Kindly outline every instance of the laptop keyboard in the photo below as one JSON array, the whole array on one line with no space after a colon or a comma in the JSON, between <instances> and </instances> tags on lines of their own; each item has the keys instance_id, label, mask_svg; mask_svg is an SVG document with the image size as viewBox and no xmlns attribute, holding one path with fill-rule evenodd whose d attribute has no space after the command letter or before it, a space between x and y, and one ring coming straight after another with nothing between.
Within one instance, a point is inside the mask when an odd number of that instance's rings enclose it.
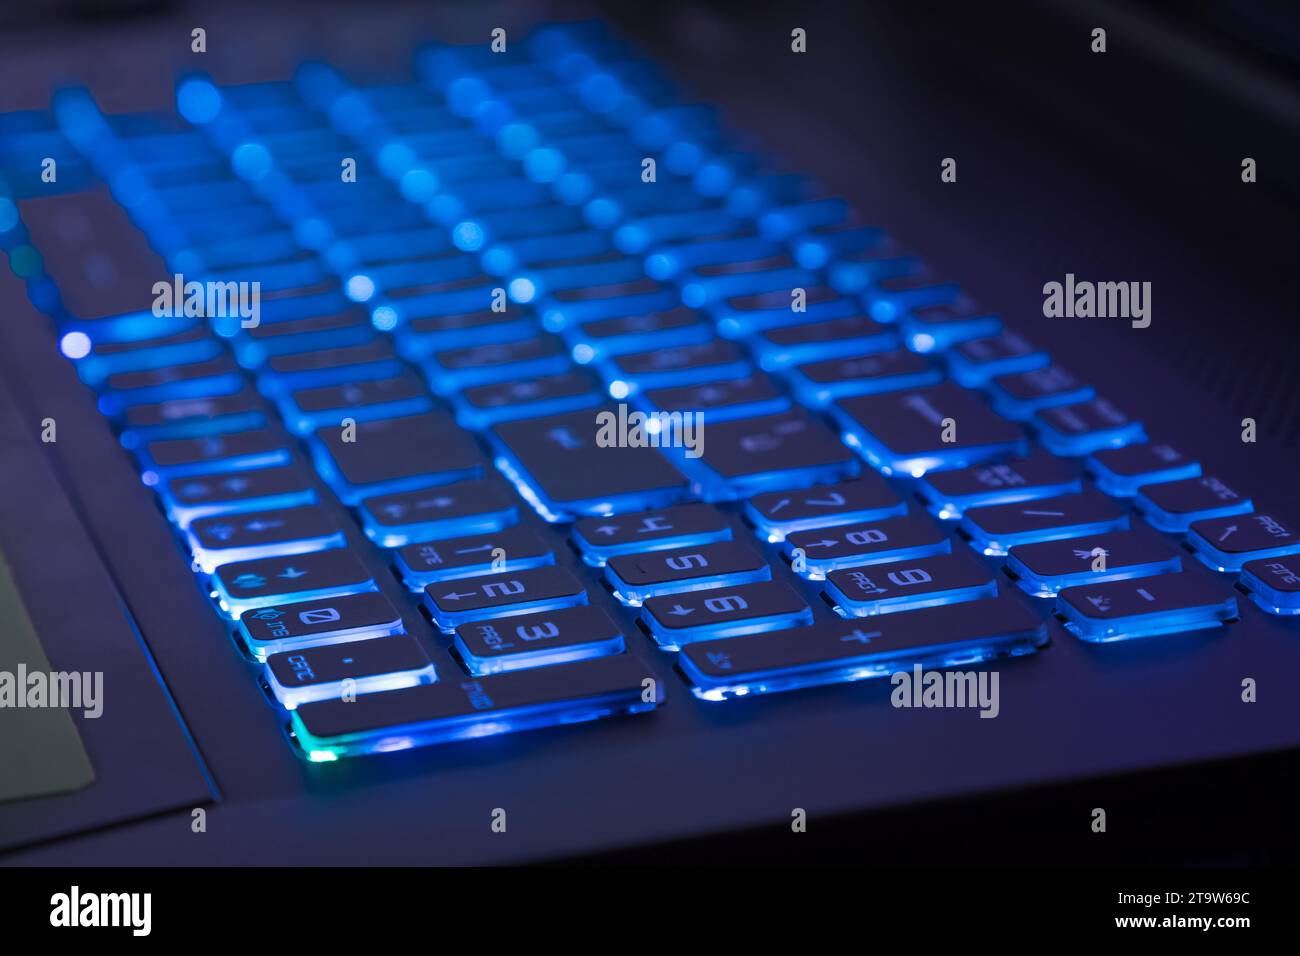
<instances>
[{"instance_id":1,"label":"laptop keyboard","mask_svg":"<svg viewBox=\"0 0 1300 956\"><path fill-rule=\"evenodd\" d=\"M438 45L417 55L416 80L375 84L311 62L289 82L224 87L193 77L179 83L175 119L104 115L82 90L55 99L57 125L175 272L194 282L260 282L260 322L198 310L77 318L52 306L62 345L174 527L200 581L277 704L298 751L317 761L887 675L917 665L941 667L1046 652L1052 614L1079 640L1107 642L1224 625L1240 616L1239 595L1271 614L1300 614L1300 530L1167 444L882 231L726 129L709 107L684 101L657 68L596 25L564 25L511 41L509 53ZM599 438L600 421L627 423L630 412L704 413L697 447ZM667 688L643 661L672 654L679 685ZM406 603L370 573L380 552Z\"/></svg>"}]
</instances>

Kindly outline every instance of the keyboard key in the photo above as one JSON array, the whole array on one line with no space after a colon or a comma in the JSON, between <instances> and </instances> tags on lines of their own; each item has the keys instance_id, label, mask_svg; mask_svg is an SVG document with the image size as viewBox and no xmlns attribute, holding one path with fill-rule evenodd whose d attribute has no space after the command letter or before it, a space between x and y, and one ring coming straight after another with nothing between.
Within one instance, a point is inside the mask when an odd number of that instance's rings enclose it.
<instances>
[{"instance_id":1,"label":"keyboard key","mask_svg":"<svg viewBox=\"0 0 1300 956\"><path fill-rule=\"evenodd\" d=\"M599 442L602 422L618 422L619 412L611 406L495 425L490 434L500 451L498 466L520 489L523 495L546 520L651 509L674 503L687 495L687 481L657 448L615 444L602 447Z\"/></svg>"},{"instance_id":2,"label":"keyboard key","mask_svg":"<svg viewBox=\"0 0 1300 956\"><path fill-rule=\"evenodd\" d=\"M230 616L237 618L248 609L295 601L302 601L378 589L369 571L354 552L343 547L289 556L280 556L228 563L214 569L211 582L219 603Z\"/></svg>"},{"instance_id":3,"label":"keyboard key","mask_svg":"<svg viewBox=\"0 0 1300 956\"><path fill-rule=\"evenodd\" d=\"M475 622L457 628L454 643L469 672L477 676L501 673L520 669L567 663L623 653L624 637L619 628L604 611L589 605L511 617L507 620Z\"/></svg>"},{"instance_id":4,"label":"keyboard key","mask_svg":"<svg viewBox=\"0 0 1300 956\"><path fill-rule=\"evenodd\" d=\"M263 662L272 654L314 647L352 642L403 633L403 623L399 613L382 593L376 591L342 595L312 601L267 606L250 610L241 616L238 627L240 636L253 656Z\"/></svg>"},{"instance_id":5,"label":"keyboard key","mask_svg":"<svg viewBox=\"0 0 1300 956\"><path fill-rule=\"evenodd\" d=\"M748 419L710 423L700 460L704 497L709 500L728 500L747 496L769 489L795 488L855 476L858 470L857 460L828 428L797 407L788 412Z\"/></svg>"},{"instance_id":6,"label":"keyboard key","mask_svg":"<svg viewBox=\"0 0 1300 956\"><path fill-rule=\"evenodd\" d=\"M273 322L263 320L257 327L239 330L232 344L241 364L248 368L258 368L265 364L269 356L282 353L342 347L369 341L374 337L375 331L366 312L354 306L340 311L315 314L302 318Z\"/></svg>"},{"instance_id":7,"label":"keyboard key","mask_svg":"<svg viewBox=\"0 0 1300 956\"><path fill-rule=\"evenodd\" d=\"M861 294L871 285L891 278L916 274L924 268L920 260L913 256L900 254L898 246L887 240L874 246L842 253L830 267L830 284L835 290L848 294Z\"/></svg>"},{"instance_id":8,"label":"keyboard key","mask_svg":"<svg viewBox=\"0 0 1300 956\"><path fill-rule=\"evenodd\" d=\"M1270 614L1289 616L1300 614L1300 553L1278 557L1248 561L1243 564L1240 585L1246 589L1255 603Z\"/></svg>"},{"instance_id":9,"label":"keyboard key","mask_svg":"<svg viewBox=\"0 0 1300 956\"><path fill-rule=\"evenodd\" d=\"M498 422L556 414L600 404L603 397L592 377L583 371L572 370L558 374L487 384L468 388L451 397L459 420L465 427L477 430L486 428Z\"/></svg>"},{"instance_id":10,"label":"keyboard key","mask_svg":"<svg viewBox=\"0 0 1300 956\"><path fill-rule=\"evenodd\" d=\"M338 427L344 417L359 421L418 414L432 410L432 403L421 380L412 372L404 372L399 377L381 378L294 390L283 395L279 403L287 426L298 435L308 435L319 428L327 426Z\"/></svg>"},{"instance_id":11,"label":"keyboard key","mask_svg":"<svg viewBox=\"0 0 1300 956\"><path fill-rule=\"evenodd\" d=\"M1014 546L1008 551L1007 570L1015 575L1021 588L1034 596L1050 597L1066 587L1180 571L1182 566L1180 554L1164 540L1150 533L1135 530L1111 532Z\"/></svg>"},{"instance_id":12,"label":"keyboard key","mask_svg":"<svg viewBox=\"0 0 1300 956\"><path fill-rule=\"evenodd\" d=\"M1098 488L1112 496L1134 496L1143 485L1159 482L1168 482L1197 477L1202 473L1200 464L1187 458L1169 444L1138 442L1115 448L1107 448L1093 453L1085 462L1085 467L1095 478Z\"/></svg>"},{"instance_id":13,"label":"keyboard key","mask_svg":"<svg viewBox=\"0 0 1300 956\"><path fill-rule=\"evenodd\" d=\"M311 647L268 655L263 673L267 684L282 706L291 711L308 702L342 699L347 695L360 695L432 683L437 679L434 666L416 640L408 635L400 635Z\"/></svg>"},{"instance_id":14,"label":"keyboard key","mask_svg":"<svg viewBox=\"0 0 1300 956\"><path fill-rule=\"evenodd\" d=\"M872 317L882 322L896 322L913 310L939 305L968 305L958 284L938 278L927 267L907 274L882 278L863 289L861 295Z\"/></svg>"},{"instance_id":15,"label":"keyboard key","mask_svg":"<svg viewBox=\"0 0 1300 956\"><path fill-rule=\"evenodd\" d=\"M783 552L791 558L793 570L814 580L823 579L830 571L840 568L893 562L950 552L951 544L934 522L918 515L904 515L878 520L796 532L787 536Z\"/></svg>"},{"instance_id":16,"label":"keyboard key","mask_svg":"<svg viewBox=\"0 0 1300 956\"><path fill-rule=\"evenodd\" d=\"M609 383L622 382L629 390L627 394L637 390L669 387L743 376L751 372L752 368L743 350L731 342L721 339L712 339L707 342L611 356L601 363L600 369Z\"/></svg>"},{"instance_id":17,"label":"keyboard key","mask_svg":"<svg viewBox=\"0 0 1300 956\"><path fill-rule=\"evenodd\" d=\"M110 374L151 369L212 359L221 353L221 344L204 326L197 325L187 328L168 332L151 338L120 342L104 341L93 343L89 354L77 361L76 369L83 382L93 388L99 386Z\"/></svg>"},{"instance_id":18,"label":"keyboard key","mask_svg":"<svg viewBox=\"0 0 1300 956\"><path fill-rule=\"evenodd\" d=\"M843 296L827 286L804 287L804 311L796 311L792 308L797 302L793 289L783 289L751 295L735 297L709 307L709 311L714 317L719 335L730 339L743 338L770 328L838 318L861 313L861 305L856 299Z\"/></svg>"},{"instance_id":19,"label":"keyboard key","mask_svg":"<svg viewBox=\"0 0 1300 956\"><path fill-rule=\"evenodd\" d=\"M1131 418L1104 399L1093 399L1076 404L1055 406L1037 411L1032 420L1045 447L1055 454L1069 456L1082 456L1107 448L1121 447L1127 444L1145 441L1142 423Z\"/></svg>"},{"instance_id":20,"label":"keyboard key","mask_svg":"<svg viewBox=\"0 0 1300 956\"><path fill-rule=\"evenodd\" d=\"M735 541L721 541L681 548L615 556L610 558L605 568L605 577L619 600L628 605L639 606L650 596L696 590L771 579L771 570L765 558L749 545Z\"/></svg>"},{"instance_id":21,"label":"keyboard key","mask_svg":"<svg viewBox=\"0 0 1300 956\"><path fill-rule=\"evenodd\" d=\"M206 573L225 563L279 555L300 554L328 547L343 546L344 534L326 510L314 504L298 507L212 516L193 520L186 531L196 566Z\"/></svg>"},{"instance_id":22,"label":"keyboard key","mask_svg":"<svg viewBox=\"0 0 1300 956\"><path fill-rule=\"evenodd\" d=\"M197 397L230 393L238 390L242 383L238 368L230 356L224 353L213 358L195 362L113 374L106 379L100 405L104 414L119 415L132 404L155 403L170 399Z\"/></svg>"},{"instance_id":23,"label":"keyboard key","mask_svg":"<svg viewBox=\"0 0 1300 956\"><path fill-rule=\"evenodd\" d=\"M319 428L314 435L313 455L319 472L347 504L356 504L362 497L442 484L483 476L484 461L473 441L443 412L431 412L426 414L356 423L349 442L349 429L333 427Z\"/></svg>"},{"instance_id":24,"label":"keyboard key","mask_svg":"<svg viewBox=\"0 0 1300 956\"><path fill-rule=\"evenodd\" d=\"M377 337L369 342L337 348L271 355L259 379L259 385L272 396L293 390L359 382L366 379L389 378L400 375L402 368L388 339Z\"/></svg>"},{"instance_id":25,"label":"keyboard key","mask_svg":"<svg viewBox=\"0 0 1300 956\"><path fill-rule=\"evenodd\" d=\"M1253 510L1253 504L1250 498L1239 493L1215 476L1201 476L1174 481L1145 484L1139 489L1134 500L1135 505L1158 530L1169 532L1186 532L1193 522L1218 517L1245 514Z\"/></svg>"},{"instance_id":26,"label":"keyboard key","mask_svg":"<svg viewBox=\"0 0 1300 956\"><path fill-rule=\"evenodd\" d=\"M653 638L666 650L676 650L694 641L748 634L811 623L811 610L803 599L788 585L781 582L765 581L735 586L652 597L643 604L641 619Z\"/></svg>"},{"instance_id":27,"label":"keyboard key","mask_svg":"<svg viewBox=\"0 0 1300 956\"><path fill-rule=\"evenodd\" d=\"M472 344L511 341L536 335L540 329L534 317L516 312L498 312L487 308L466 312L455 311L447 312L436 311L432 314L411 315L407 307L402 307L406 317L394 331L398 350L404 358L414 362L419 362L435 352L464 347Z\"/></svg>"},{"instance_id":28,"label":"keyboard key","mask_svg":"<svg viewBox=\"0 0 1300 956\"><path fill-rule=\"evenodd\" d=\"M1110 499L1094 491L1089 490L1079 493L1007 504L982 506L966 510L959 527L976 549L988 555L1005 555L1012 546L1128 529L1128 515Z\"/></svg>"},{"instance_id":29,"label":"keyboard key","mask_svg":"<svg viewBox=\"0 0 1300 956\"><path fill-rule=\"evenodd\" d=\"M705 382L699 384L646 390L640 393L641 404L647 411L680 412L700 411L704 413L706 422L710 424L740 418L747 418L783 412L790 408L791 402L786 396L778 391L766 375L758 374L746 377Z\"/></svg>"},{"instance_id":30,"label":"keyboard key","mask_svg":"<svg viewBox=\"0 0 1300 956\"><path fill-rule=\"evenodd\" d=\"M763 368L770 369L828 359L838 355L862 355L898 348L899 340L895 330L864 315L853 315L827 320L772 328L762 331L751 339L751 345Z\"/></svg>"},{"instance_id":31,"label":"keyboard key","mask_svg":"<svg viewBox=\"0 0 1300 956\"><path fill-rule=\"evenodd\" d=\"M943 352L960 342L994 336L1001 330L1002 322L999 316L981 311L968 304L942 303L914 309L904 315L900 323L902 335L908 348L919 353Z\"/></svg>"},{"instance_id":32,"label":"keyboard key","mask_svg":"<svg viewBox=\"0 0 1300 956\"><path fill-rule=\"evenodd\" d=\"M821 623L809 627L717 640L700 641L683 647L678 666L693 684L696 697L709 701L885 676L917 666L929 668L958 666L1005 656L1019 656L1034 652L1048 642L1047 629L1040 617L1012 598L1006 596L886 615L867 622L858 620Z\"/></svg>"},{"instance_id":33,"label":"keyboard key","mask_svg":"<svg viewBox=\"0 0 1300 956\"><path fill-rule=\"evenodd\" d=\"M823 407L840 398L925 387L940 382L944 374L920 355L903 349L863 355L850 355L792 366L786 373L796 394L807 406Z\"/></svg>"},{"instance_id":34,"label":"keyboard key","mask_svg":"<svg viewBox=\"0 0 1300 956\"><path fill-rule=\"evenodd\" d=\"M425 587L424 604L437 626L449 633L468 622L588 604L587 593L582 583L568 570L560 567L545 566L528 569L432 583Z\"/></svg>"},{"instance_id":35,"label":"keyboard key","mask_svg":"<svg viewBox=\"0 0 1300 956\"><path fill-rule=\"evenodd\" d=\"M174 400L129 406L118 419L124 429L120 439L123 447L133 451L151 440L199 437L214 434L260 429L267 425L267 416L263 405L251 386L230 394Z\"/></svg>"},{"instance_id":36,"label":"keyboard key","mask_svg":"<svg viewBox=\"0 0 1300 956\"><path fill-rule=\"evenodd\" d=\"M612 556L673 549L731 539L731 528L724 516L711 506L697 503L689 503L654 511L613 516L583 518L575 523L572 538L589 565L603 566Z\"/></svg>"},{"instance_id":37,"label":"keyboard key","mask_svg":"<svg viewBox=\"0 0 1300 956\"><path fill-rule=\"evenodd\" d=\"M315 503L317 494L301 470L293 465L233 472L203 473L170 479L158 487L168 517L183 530L195 519L212 515L283 508Z\"/></svg>"},{"instance_id":38,"label":"keyboard key","mask_svg":"<svg viewBox=\"0 0 1300 956\"><path fill-rule=\"evenodd\" d=\"M485 480L472 480L363 499L358 505L358 512L366 535L382 547L397 547L417 541L433 540L495 531L518 521L519 514L514 502L495 483Z\"/></svg>"},{"instance_id":39,"label":"keyboard key","mask_svg":"<svg viewBox=\"0 0 1300 956\"><path fill-rule=\"evenodd\" d=\"M1203 563L1217 571L1239 571L1244 563L1251 560L1280 557L1300 553L1300 536L1293 521L1268 513L1229 516L1199 520L1192 523L1187 542Z\"/></svg>"},{"instance_id":40,"label":"keyboard key","mask_svg":"<svg viewBox=\"0 0 1300 956\"><path fill-rule=\"evenodd\" d=\"M997 376L989 384L994 409L999 413L1014 420L1027 421L1042 409L1060 405L1069 405L1087 401L1094 397L1094 387L1081 382L1070 373L1058 366L1052 365L1023 372Z\"/></svg>"},{"instance_id":41,"label":"keyboard key","mask_svg":"<svg viewBox=\"0 0 1300 956\"><path fill-rule=\"evenodd\" d=\"M533 531L516 525L490 533L407 545L397 552L396 565L409 589L421 593L429 583L555 564L555 555Z\"/></svg>"},{"instance_id":42,"label":"keyboard key","mask_svg":"<svg viewBox=\"0 0 1300 956\"><path fill-rule=\"evenodd\" d=\"M781 542L790 532L853 522L869 521L906 513L907 505L882 478L872 472L855 479L788 492L769 492L758 495L746 502L745 515L762 537L771 542Z\"/></svg>"},{"instance_id":43,"label":"keyboard key","mask_svg":"<svg viewBox=\"0 0 1300 956\"><path fill-rule=\"evenodd\" d=\"M145 442L138 454L146 473L146 483L150 483L149 475L168 478L210 472L232 471L286 464L291 459L286 437L278 428L267 427L237 432L207 435L201 437L164 439Z\"/></svg>"},{"instance_id":44,"label":"keyboard key","mask_svg":"<svg viewBox=\"0 0 1300 956\"><path fill-rule=\"evenodd\" d=\"M565 340L588 360L597 359L609 355L643 351L657 347L670 347L704 342L714 337L712 326L695 311L684 306L666 311L633 314L578 323L565 330Z\"/></svg>"},{"instance_id":45,"label":"keyboard key","mask_svg":"<svg viewBox=\"0 0 1300 956\"><path fill-rule=\"evenodd\" d=\"M969 389L982 387L998 376L1021 373L1047 366L1050 360L1046 352L1035 347L1018 334L1006 329L998 335L970 340L959 344L947 353L951 378Z\"/></svg>"},{"instance_id":46,"label":"keyboard key","mask_svg":"<svg viewBox=\"0 0 1300 956\"><path fill-rule=\"evenodd\" d=\"M845 430L845 440L881 472L918 478L932 470L964 467L999 455L1028 455L1028 440L1022 427L997 416L978 394L949 382L925 389L845 398L832 406L832 412Z\"/></svg>"},{"instance_id":47,"label":"keyboard key","mask_svg":"<svg viewBox=\"0 0 1300 956\"><path fill-rule=\"evenodd\" d=\"M530 377L563 373L571 366L571 362L559 339L551 335L537 335L515 340L471 345L467 347L434 352L424 361L422 366L434 390L441 394L449 394L476 385Z\"/></svg>"},{"instance_id":48,"label":"keyboard key","mask_svg":"<svg viewBox=\"0 0 1300 956\"><path fill-rule=\"evenodd\" d=\"M865 569L846 568L828 572L824 592L844 616L867 616L993 597L998 595L998 585L993 573L979 561L968 554L959 552L934 555L913 560L873 566Z\"/></svg>"},{"instance_id":49,"label":"keyboard key","mask_svg":"<svg viewBox=\"0 0 1300 956\"><path fill-rule=\"evenodd\" d=\"M665 700L664 689L647 667L630 655L623 654L556 667L529 668L509 673L460 681L446 680L413 688L358 696L354 702L328 701L304 704L293 712L293 732L309 761L329 761L344 756L395 751L423 745L466 739L651 710Z\"/></svg>"},{"instance_id":50,"label":"keyboard key","mask_svg":"<svg viewBox=\"0 0 1300 956\"><path fill-rule=\"evenodd\" d=\"M1082 488L1082 479L1076 469L1064 460L1036 449L1027 457L1003 462L983 463L949 471L932 471L917 483L918 493L927 503L932 514L944 519L960 518L966 509L979 506L1017 502L1080 492Z\"/></svg>"},{"instance_id":51,"label":"keyboard key","mask_svg":"<svg viewBox=\"0 0 1300 956\"><path fill-rule=\"evenodd\" d=\"M1082 639L1091 642L1107 642L1216 627L1238 616L1237 600L1200 574L1184 571L1179 573L1070 587L1057 594L1056 612L1065 619L1067 629Z\"/></svg>"}]
</instances>

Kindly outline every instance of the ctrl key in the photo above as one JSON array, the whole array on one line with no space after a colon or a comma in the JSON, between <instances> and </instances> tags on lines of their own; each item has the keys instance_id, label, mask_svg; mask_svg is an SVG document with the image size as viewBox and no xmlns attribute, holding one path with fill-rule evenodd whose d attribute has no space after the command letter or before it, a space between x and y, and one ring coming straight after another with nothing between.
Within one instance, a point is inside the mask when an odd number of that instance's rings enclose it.
<instances>
[{"instance_id":1,"label":"ctrl key","mask_svg":"<svg viewBox=\"0 0 1300 956\"><path fill-rule=\"evenodd\" d=\"M308 702L332 699L415 686L434 682L437 678L434 667L417 641L408 635L393 636L272 654L267 659L264 674L267 684L281 705L290 710Z\"/></svg>"},{"instance_id":2,"label":"ctrl key","mask_svg":"<svg viewBox=\"0 0 1300 956\"><path fill-rule=\"evenodd\" d=\"M291 713L292 731L304 755L313 762L334 761L341 757L396 751L415 747L649 711L664 702L664 687L643 663L625 654L555 666L528 669L464 680L446 680L411 688L358 696L355 701L330 700L303 704Z\"/></svg>"},{"instance_id":3,"label":"ctrl key","mask_svg":"<svg viewBox=\"0 0 1300 956\"><path fill-rule=\"evenodd\" d=\"M306 602L270 606L244 612L239 621L238 633L251 654L259 661L265 661L270 655L304 648L339 644L402 633L404 629L401 615L381 592L368 592Z\"/></svg>"},{"instance_id":4,"label":"ctrl key","mask_svg":"<svg viewBox=\"0 0 1300 956\"><path fill-rule=\"evenodd\" d=\"M1049 642L1044 621L1012 597L1002 597L896 613L869 620L856 619L716 640L704 640L682 646L678 666L691 682L696 698L713 701L884 676L914 667L946 667L1032 653Z\"/></svg>"}]
</instances>

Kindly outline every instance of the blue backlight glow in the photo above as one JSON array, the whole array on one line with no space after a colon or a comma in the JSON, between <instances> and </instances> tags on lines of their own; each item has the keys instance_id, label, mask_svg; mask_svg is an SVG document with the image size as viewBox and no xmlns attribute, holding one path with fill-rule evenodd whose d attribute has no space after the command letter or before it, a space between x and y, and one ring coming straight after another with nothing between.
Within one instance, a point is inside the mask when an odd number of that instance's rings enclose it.
<instances>
[{"instance_id":1,"label":"blue backlight glow","mask_svg":"<svg viewBox=\"0 0 1300 956\"><path fill-rule=\"evenodd\" d=\"M217 116L221 108L221 95L214 85L209 81L201 79L191 79L183 82L177 90L177 109L186 120L195 125L205 125Z\"/></svg>"},{"instance_id":2,"label":"blue backlight glow","mask_svg":"<svg viewBox=\"0 0 1300 956\"><path fill-rule=\"evenodd\" d=\"M67 358L75 360L83 358L89 354L92 344L90 338L84 332L74 331L65 334L60 341L60 350Z\"/></svg>"}]
</instances>

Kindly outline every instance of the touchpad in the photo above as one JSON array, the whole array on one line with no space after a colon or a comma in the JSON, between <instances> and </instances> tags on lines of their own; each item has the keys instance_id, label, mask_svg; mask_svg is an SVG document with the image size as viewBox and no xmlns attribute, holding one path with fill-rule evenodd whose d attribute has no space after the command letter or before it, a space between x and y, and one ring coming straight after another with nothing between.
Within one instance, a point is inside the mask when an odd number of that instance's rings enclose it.
<instances>
[{"instance_id":1,"label":"touchpad","mask_svg":"<svg viewBox=\"0 0 1300 956\"><path fill-rule=\"evenodd\" d=\"M0 768L0 801L75 791L94 780L94 773L68 708L81 707L84 715L94 715L98 708L102 714L103 674L83 673L58 674L53 672L25 610L3 555L0 553Z\"/></svg>"}]
</instances>

